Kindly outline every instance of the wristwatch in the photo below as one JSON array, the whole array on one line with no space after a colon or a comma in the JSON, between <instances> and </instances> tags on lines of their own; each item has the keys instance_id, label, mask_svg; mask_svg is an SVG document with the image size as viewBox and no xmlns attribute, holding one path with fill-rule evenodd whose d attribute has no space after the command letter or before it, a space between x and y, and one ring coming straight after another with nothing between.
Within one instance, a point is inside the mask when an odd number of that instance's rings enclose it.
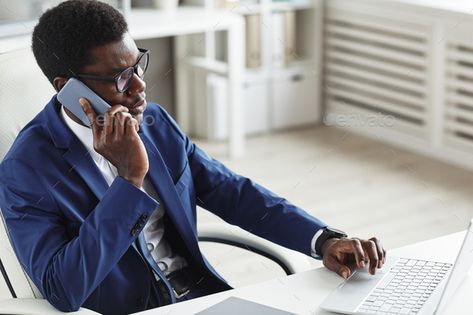
<instances>
[{"instance_id":1,"label":"wristwatch","mask_svg":"<svg viewBox=\"0 0 473 315\"><path fill-rule=\"evenodd\" d=\"M347 236L348 235L344 232L330 227L325 227L323 230L322 234L317 238L315 245L315 251L318 256L322 257L322 250L321 250L324 243L328 240L332 238L346 238Z\"/></svg>"}]
</instances>

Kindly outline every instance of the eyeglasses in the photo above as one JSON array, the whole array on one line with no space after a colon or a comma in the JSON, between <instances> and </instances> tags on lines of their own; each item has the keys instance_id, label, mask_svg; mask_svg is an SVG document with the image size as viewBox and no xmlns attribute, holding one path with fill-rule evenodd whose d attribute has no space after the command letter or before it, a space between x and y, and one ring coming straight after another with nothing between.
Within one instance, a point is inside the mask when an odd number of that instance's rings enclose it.
<instances>
[{"instance_id":1,"label":"eyeglasses","mask_svg":"<svg viewBox=\"0 0 473 315\"><path fill-rule=\"evenodd\" d=\"M149 50L140 48L138 48L140 55L135 65L127 68L122 71L113 77L109 76L101 76L85 74L76 74L75 77L80 78L92 80L104 81L115 82L116 87L117 91L121 93L126 92L130 85L132 81L133 77L135 73L142 79L148 67L149 59Z\"/></svg>"}]
</instances>

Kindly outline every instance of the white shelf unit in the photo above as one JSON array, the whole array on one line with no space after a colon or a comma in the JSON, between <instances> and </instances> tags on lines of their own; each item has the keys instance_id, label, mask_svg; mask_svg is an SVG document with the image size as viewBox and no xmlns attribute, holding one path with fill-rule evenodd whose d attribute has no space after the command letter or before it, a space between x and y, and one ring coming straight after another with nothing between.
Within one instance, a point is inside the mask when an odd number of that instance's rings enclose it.
<instances>
[{"instance_id":1,"label":"white shelf unit","mask_svg":"<svg viewBox=\"0 0 473 315\"><path fill-rule=\"evenodd\" d=\"M322 8L320 0L294 1L280 1L260 0L256 2L246 3L242 1L238 5L230 6L224 9L214 9L218 12L228 11L242 15L245 21L245 59L241 90L241 99L244 129L246 134L264 133L269 131L318 123L321 117L320 96L320 67L322 36ZM195 107L201 113L194 113L195 120L191 130L196 135L215 140L224 140L227 135L222 127L218 127L219 121L225 119L222 102L225 98L225 83L212 74L209 81L209 75L202 71L193 74L201 80L196 80L195 97L199 106ZM225 34L206 34L197 41L203 49L214 52L218 59L225 62L226 52L223 44ZM285 19L292 19L292 23L284 24ZM279 24L275 24L275 16L279 17ZM208 97L197 91L206 91ZM207 2L212 11L214 4Z\"/></svg>"},{"instance_id":2,"label":"white shelf unit","mask_svg":"<svg viewBox=\"0 0 473 315\"><path fill-rule=\"evenodd\" d=\"M324 122L340 127L458 165L473 169L473 41L470 35L473 31L473 16L470 5L465 2L462 7L457 3L449 7L449 2L445 0L426 1L420 0L330 0L325 2L324 43L323 100L325 111Z\"/></svg>"}]
</instances>

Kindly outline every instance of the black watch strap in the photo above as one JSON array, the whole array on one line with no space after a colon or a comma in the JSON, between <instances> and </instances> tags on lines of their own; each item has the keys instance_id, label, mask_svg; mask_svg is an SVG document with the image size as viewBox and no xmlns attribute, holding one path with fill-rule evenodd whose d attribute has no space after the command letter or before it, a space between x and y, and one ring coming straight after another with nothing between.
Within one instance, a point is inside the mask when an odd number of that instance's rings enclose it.
<instances>
[{"instance_id":1,"label":"black watch strap","mask_svg":"<svg viewBox=\"0 0 473 315\"><path fill-rule=\"evenodd\" d=\"M343 238L348 237L346 233L340 230L334 229L329 227L325 227L327 228L324 228L322 233L317 239L315 245L315 252L318 256L322 257L322 247L325 242L326 241L332 238Z\"/></svg>"}]
</instances>

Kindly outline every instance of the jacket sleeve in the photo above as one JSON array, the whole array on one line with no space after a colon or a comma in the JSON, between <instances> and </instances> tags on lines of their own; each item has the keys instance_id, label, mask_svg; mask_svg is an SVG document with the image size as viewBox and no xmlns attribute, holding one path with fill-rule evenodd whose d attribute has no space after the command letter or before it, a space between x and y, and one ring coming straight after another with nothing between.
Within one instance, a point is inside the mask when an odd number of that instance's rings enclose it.
<instances>
[{"instance_id":1,"label":"jacket sleeve","mask_svg":"<svg viewBox=\"0 0 473 315\"><path fill-rule=\"evenodd\" d=\"M318 230L326 226L323 222L312 216L303 210L247 178L234 173L218 161L212 158L193 143L179 128L172 118L164 112L165 117L177 134L184 140L196 192L197 204L217 215L228 223L238 226L254 234L283 246L308 255L312 253L311 244L313 237Z\"/></svg>"},{"instance_id":2,"label":"jacket sleeve","mask_svg":"<svg viewBox=\"0 0 473 315\"><path fill-rule=\"evenodd\" d=\"M153 210L158 205L156 201L121 177L116 178L103 197L82 223L77 236L72 237L66 233L66 219L48 191L48 187L34 169L18 160L4 160L0 166L0 204L12 243L19 260L25 270L47 300L61 311L74 311L78 309L118 262L123 254L127 251Z\"/></svg>"}]
</instances>

